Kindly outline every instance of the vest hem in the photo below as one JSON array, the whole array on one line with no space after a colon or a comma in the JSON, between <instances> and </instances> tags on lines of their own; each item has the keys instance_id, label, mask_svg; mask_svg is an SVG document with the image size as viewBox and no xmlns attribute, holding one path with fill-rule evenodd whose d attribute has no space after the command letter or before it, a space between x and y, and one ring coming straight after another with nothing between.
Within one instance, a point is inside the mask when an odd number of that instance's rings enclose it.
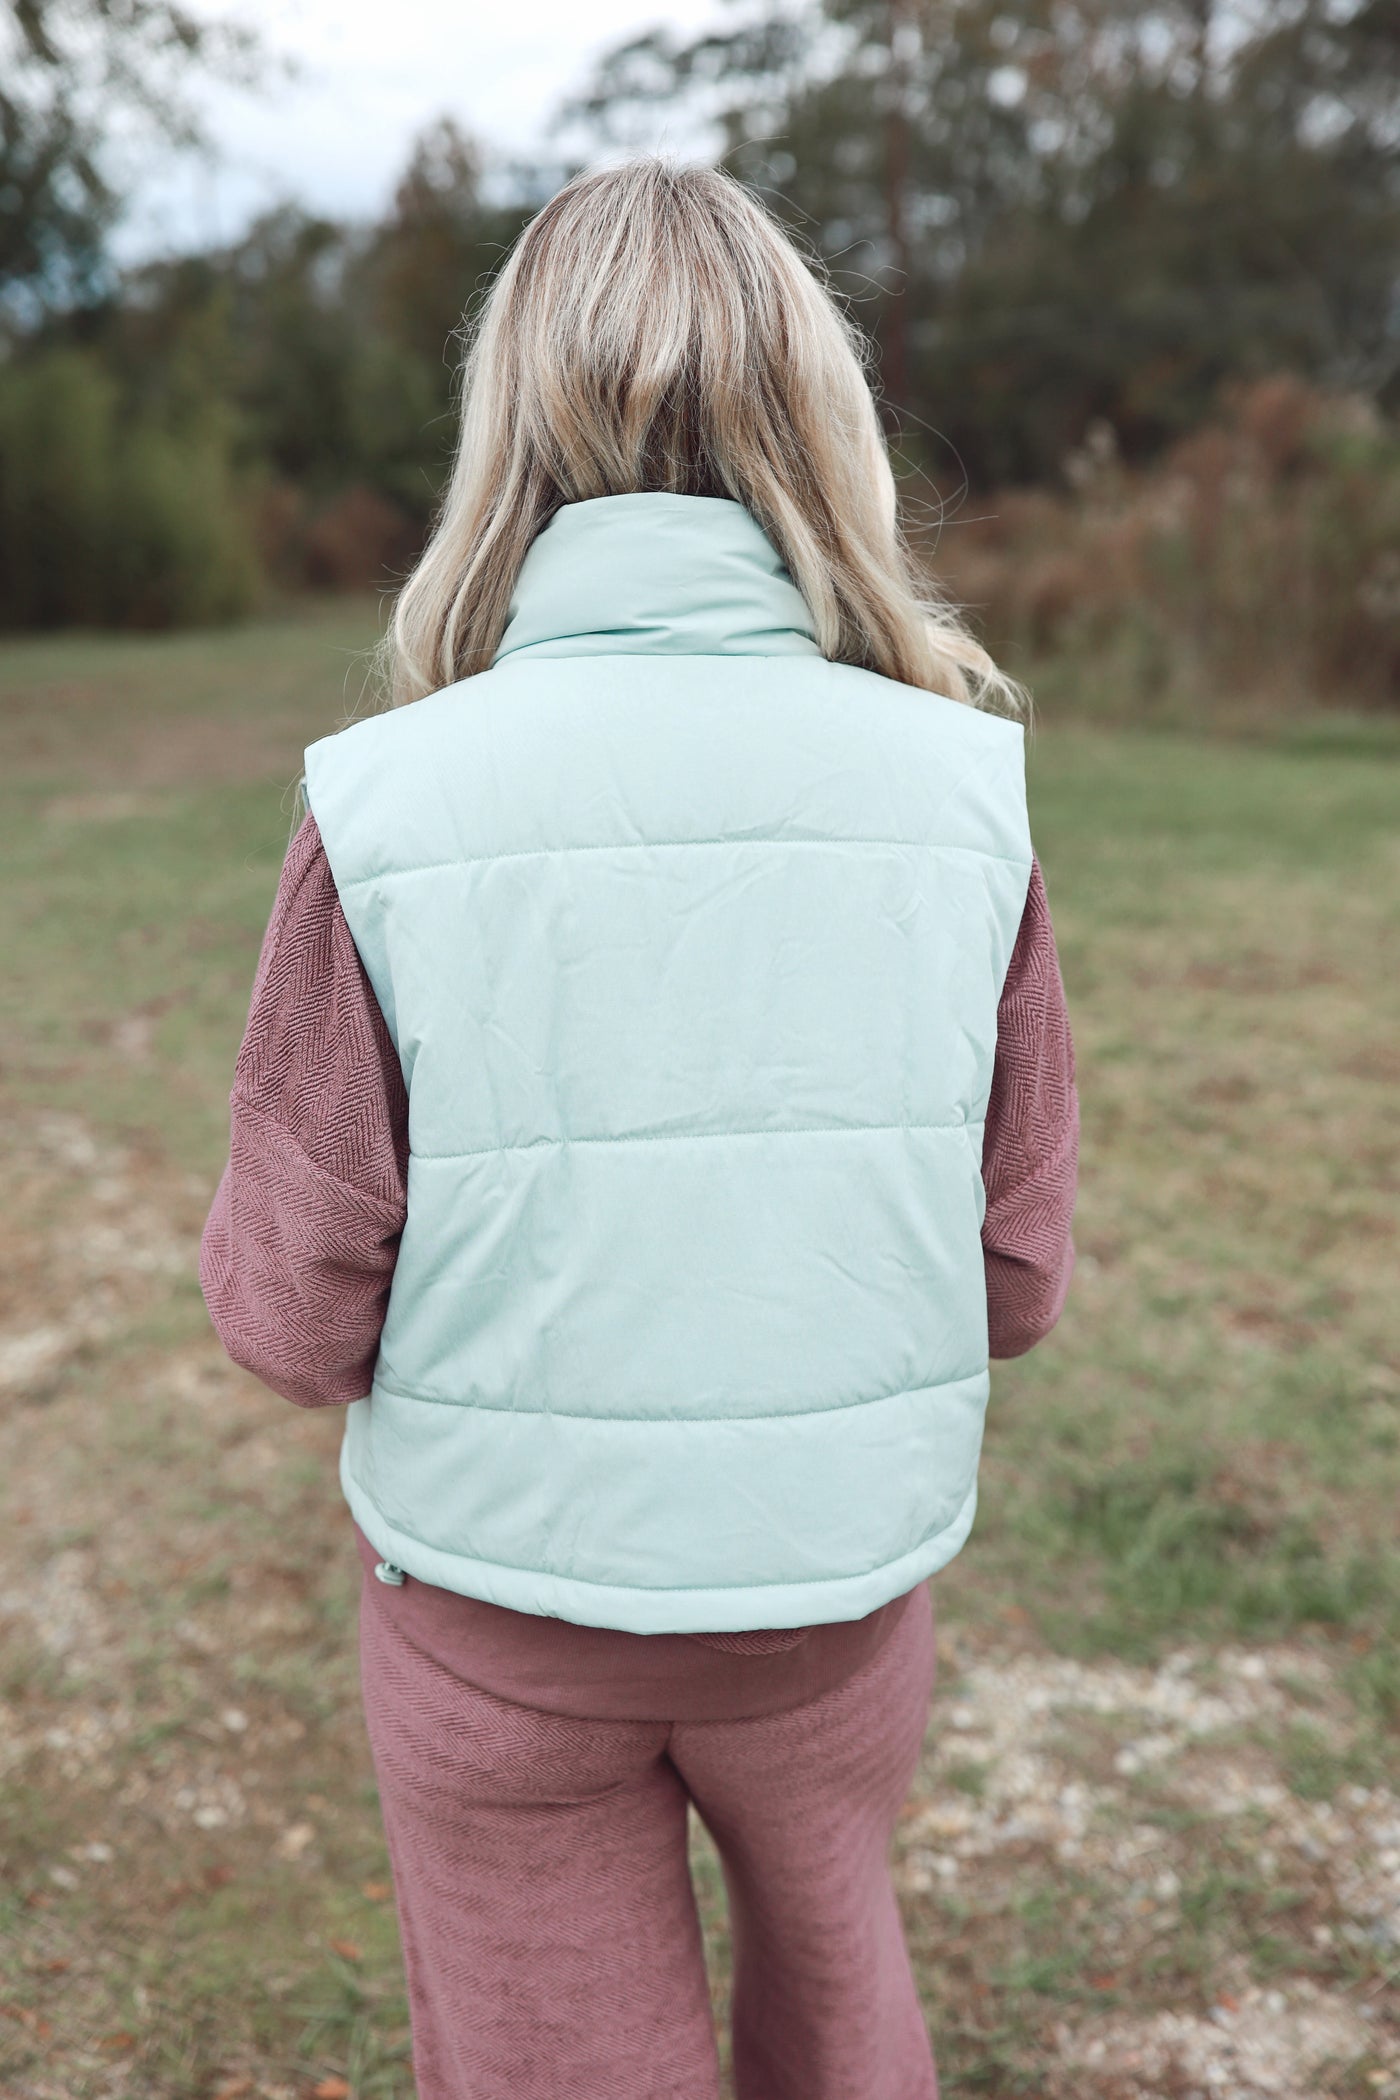
<instances>
[{"instance_id":1,"label":"vest hem","mask_svg":"<svg viewBox=\"0 0 1400 2100\"><path fill-rule=\"evenodd\" d=\"M947 1565L959 1553L971 1530L977 1507L976 1478L952 1520L904 1555L866 1571L794 1582L643 1588L518 1569L448 1551L416 1539L388 1522L350 1471L346 1446L341 1447L341 1485L354 1520L379 1555L426 1584L533 1616L634 1633L716 1633L786 1629L857 1620L906 1593Z\"/></svg>"},{"instance_id":2,"label":"vest hem","mask_svg":"<svg viewBox=\"0 0 1400 2100\"><path fill-rule=\"evenodd\" d=\"M383 1395L388 1400L435 1407L470 1408L508 1417L607 1424L681 1428L709 1427L718 1422L732 1424L783 1421L832 1415L942 1391L950 1387L965 1385L987 1376L987 1365L981 1362L976 1368L925 1385L868 1395L858 1400L836 1400L823 1407L806 1407L720 1416L711 1413L676 1415L596 1413L585 1410L493 1404L411 1392L377 1377L367 1398Z\"/></svg>"}]
</instances>

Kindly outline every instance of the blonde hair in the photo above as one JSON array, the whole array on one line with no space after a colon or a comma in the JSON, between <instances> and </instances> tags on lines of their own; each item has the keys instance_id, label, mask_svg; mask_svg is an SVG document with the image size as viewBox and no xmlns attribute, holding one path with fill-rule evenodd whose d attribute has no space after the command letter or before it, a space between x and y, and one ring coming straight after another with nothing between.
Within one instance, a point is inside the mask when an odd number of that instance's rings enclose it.
<instances>
[{"instance_id":1,"label":"blonde hair","mask_svg":"<svg viewBox=\"0 0 1400 2100\"><path fill-rule=\"evenodd\" d=\"M533 539L563 504L648 490L733 498L766 530L806 602L823 655L1005 713L1023 714L1026 700L922 575L900 535L894 482L855 331L769 213L735 180L711 168L646 158L580 175L560 190L525 229L479 312L464 365L460 444L433 536L399 595L383 654L390 701L399 705L487 669L500 642L519 568Z\"/></svg>"}]
</instances>

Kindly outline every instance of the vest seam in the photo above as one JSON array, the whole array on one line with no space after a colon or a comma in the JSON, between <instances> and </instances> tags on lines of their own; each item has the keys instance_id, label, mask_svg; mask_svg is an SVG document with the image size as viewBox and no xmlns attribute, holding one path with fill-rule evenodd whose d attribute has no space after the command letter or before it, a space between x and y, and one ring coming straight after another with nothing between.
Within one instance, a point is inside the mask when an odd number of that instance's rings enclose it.
<instances>
[{"instance_id":1,"label":"vest seam","mask_svg":"<svg viewBox=\"0 0 1400 2100\"><path fill-rule=\"evenodd\" d=\"M753 835L741 837L577 843L478 855L463 855L429 863L387 869L349 879L338 887L344 892L370 884L462 867L483 866L523 859L560 857L576 854L663 851L734 846L820 847L873 846L895 847L906 850L964 854L1018 868L1030 867L1026 857L998 854L982 847L929 840L908 840L879 837L789 838L772 835Z\"/></svg>"},{"instance_id":2,"label":"vest seam","mask_svg":"<svg viewBox=\"0 0 1400 2100\"><path fill-rule=\"evenodd\" d=\"M743 1423L801 1419L842 1413L926 1394L938 1393L949 1387L970 1384L989 1378L989 1368L981 1368L928 1385L901 1389L852 1401L839 1401L828 1406L735 1415L660 1416L649 1414L602 1414L558 1408L504 1406L479 1400L461 1401L398 1390L376 1378L369 1399L371 1406L376 1392L382 1392L388 1398L432 1406L473 1409L515 1417L595 1422L712 1428Z\"/></svg>"},{"instance_id":3,"label":"vest seam","mask_svg":"<svg viewBox=\"0 0 1400 2100\"><path fill-rule=\"evenodd\" d=\"M571 1145L593 1146L706 1142L779 1136L858 1136L872 1134L950 1132L984 1128L986 1118L968 1118L939 1123L903 1123L851 1125L778 1126L707 1131L544 1136L508 1144L497 1144L448 1153L426 1153L410 1147L409 1158L423 1163L442 1164L528 1150L561 1149Z\"/></svg>"}]
</instances>

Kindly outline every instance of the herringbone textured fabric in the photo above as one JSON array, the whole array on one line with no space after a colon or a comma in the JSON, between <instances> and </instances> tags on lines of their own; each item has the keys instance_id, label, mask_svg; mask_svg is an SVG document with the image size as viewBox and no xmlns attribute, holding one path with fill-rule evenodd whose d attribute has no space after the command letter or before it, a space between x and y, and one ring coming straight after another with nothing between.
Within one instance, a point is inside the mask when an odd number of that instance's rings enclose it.
<instances>
[{"instance_id":1,"label":"herringbone textured fabric","mask_svg":"<svg viewBox=\"0 0 1400 2100\"><path fill-rule=\"evenodd\" d=\"M1045 885L1038 862L1034 866L1017 941L999 1004L997 1051L984 1135L983 1176L987 1202L982 1231L992 1357L1008 1358L1027 1352L1052 1328L1062 1311L1074 1264L1070 1226L1077 1180L1079 1125L1073 1045Z\"/></svg>"},{"instance_id":2,"label":"herringbone textured fabric","mask_svg":"<svg viewBox=\"0 0 1400 2100\"><path fill-rule=\"evenodd\" d=\"M407 1096L396 1052L345 922L314 820L307 816L291 842L256 977L247 1028L234 1073L233 1103L274 1117L315 1167L403 1215L408 1151Z\"/></svg>"},{"instance_id":3,"label":"herringbone textured fabric","mask_svg":"<svg viewBox=\"0 0 1400 2100\"><path fill-rule=\"evenodd\" d=\"M349 1402L369 1390L403 1220L407 1151L407 1097L397 1057L338 905L315 825L308 818L292 841L262 950L231 1098L231 1154L205 1228L199 1275L210 1314L232 1357L282 1396L305 1406Z\"/></svg>"},{"instance_id":4,"label":"herringbone textured fabric","mask_svg":"<svg viewBox=\"0 0 1400 2100\"><path fill-rule=\"evenodd\" d=\"M734 2063L739 2100L936 2100L937 2082L887 1866L892 1830L917 1764L933 1677L934 1645L926 1594L869 1663L822 1698L766 1718L717 1724L589 1720L540 1713L474 1689L414 1647L371 1579L361 1602L363 1692L394 1869L410 1997L418 2100L718 2100L719 2082L700 1935L687 1864L687 1809L695 1803L725 1862L734 1940Z\"/></svg>"}]
</instances>

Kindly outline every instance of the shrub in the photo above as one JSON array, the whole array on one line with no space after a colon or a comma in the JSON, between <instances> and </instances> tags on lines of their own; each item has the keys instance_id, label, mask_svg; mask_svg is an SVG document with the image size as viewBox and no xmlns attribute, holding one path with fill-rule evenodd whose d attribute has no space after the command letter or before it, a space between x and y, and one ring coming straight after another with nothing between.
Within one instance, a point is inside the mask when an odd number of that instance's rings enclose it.
<instances>
[{"instance_id":1,"label":"shrub","mask_svg":"<svg viewBox=\"0 0 1400 2100\"><path fill-rule=\"evenodd\" d=\"M1363 398L1325 395L1287 376L1229 390L1217 419L1178 444L1151 470L1130 474L1119 462L1112 432L1101 424L1066 466L1067 490L1010 494L985 506L990 515L948 532L938 563L955 596L979 612L993 648L1022 673L1044 671L1052 687L1075 681L1125 711L1160 701L1213 702L1228 697L1400 704L1400 432Z\"/></svg>"},{"instance_id":2,"label":"shrub","mask_svg":"<svg viewBox=\"0 0 1400 2100\"><path fill-rule=\"evenodd\" d=\"M410 567L422 543L422 529L404 508L382 493L361 483L352 483L314 507L304 491L289 481L269 481L261 490L257 510L257 546L264 571L276 586L286 589L340 590L391 589Z\"/></svg>"},{"instance_id":3,"label":"shrub","mask_svg":"<svg viewBox=\"0 0 1400 2100\"><path fill-rule=\"evenodd\" d=\"M61 349L0 365L0 627L83 625L150 627L217 622L246 611L256 593L258 573L247 509L231 468L229 439L215 407L186 415L178 425L129 408L115 382L81 351Z\"/></svg>"}]
</instances>

